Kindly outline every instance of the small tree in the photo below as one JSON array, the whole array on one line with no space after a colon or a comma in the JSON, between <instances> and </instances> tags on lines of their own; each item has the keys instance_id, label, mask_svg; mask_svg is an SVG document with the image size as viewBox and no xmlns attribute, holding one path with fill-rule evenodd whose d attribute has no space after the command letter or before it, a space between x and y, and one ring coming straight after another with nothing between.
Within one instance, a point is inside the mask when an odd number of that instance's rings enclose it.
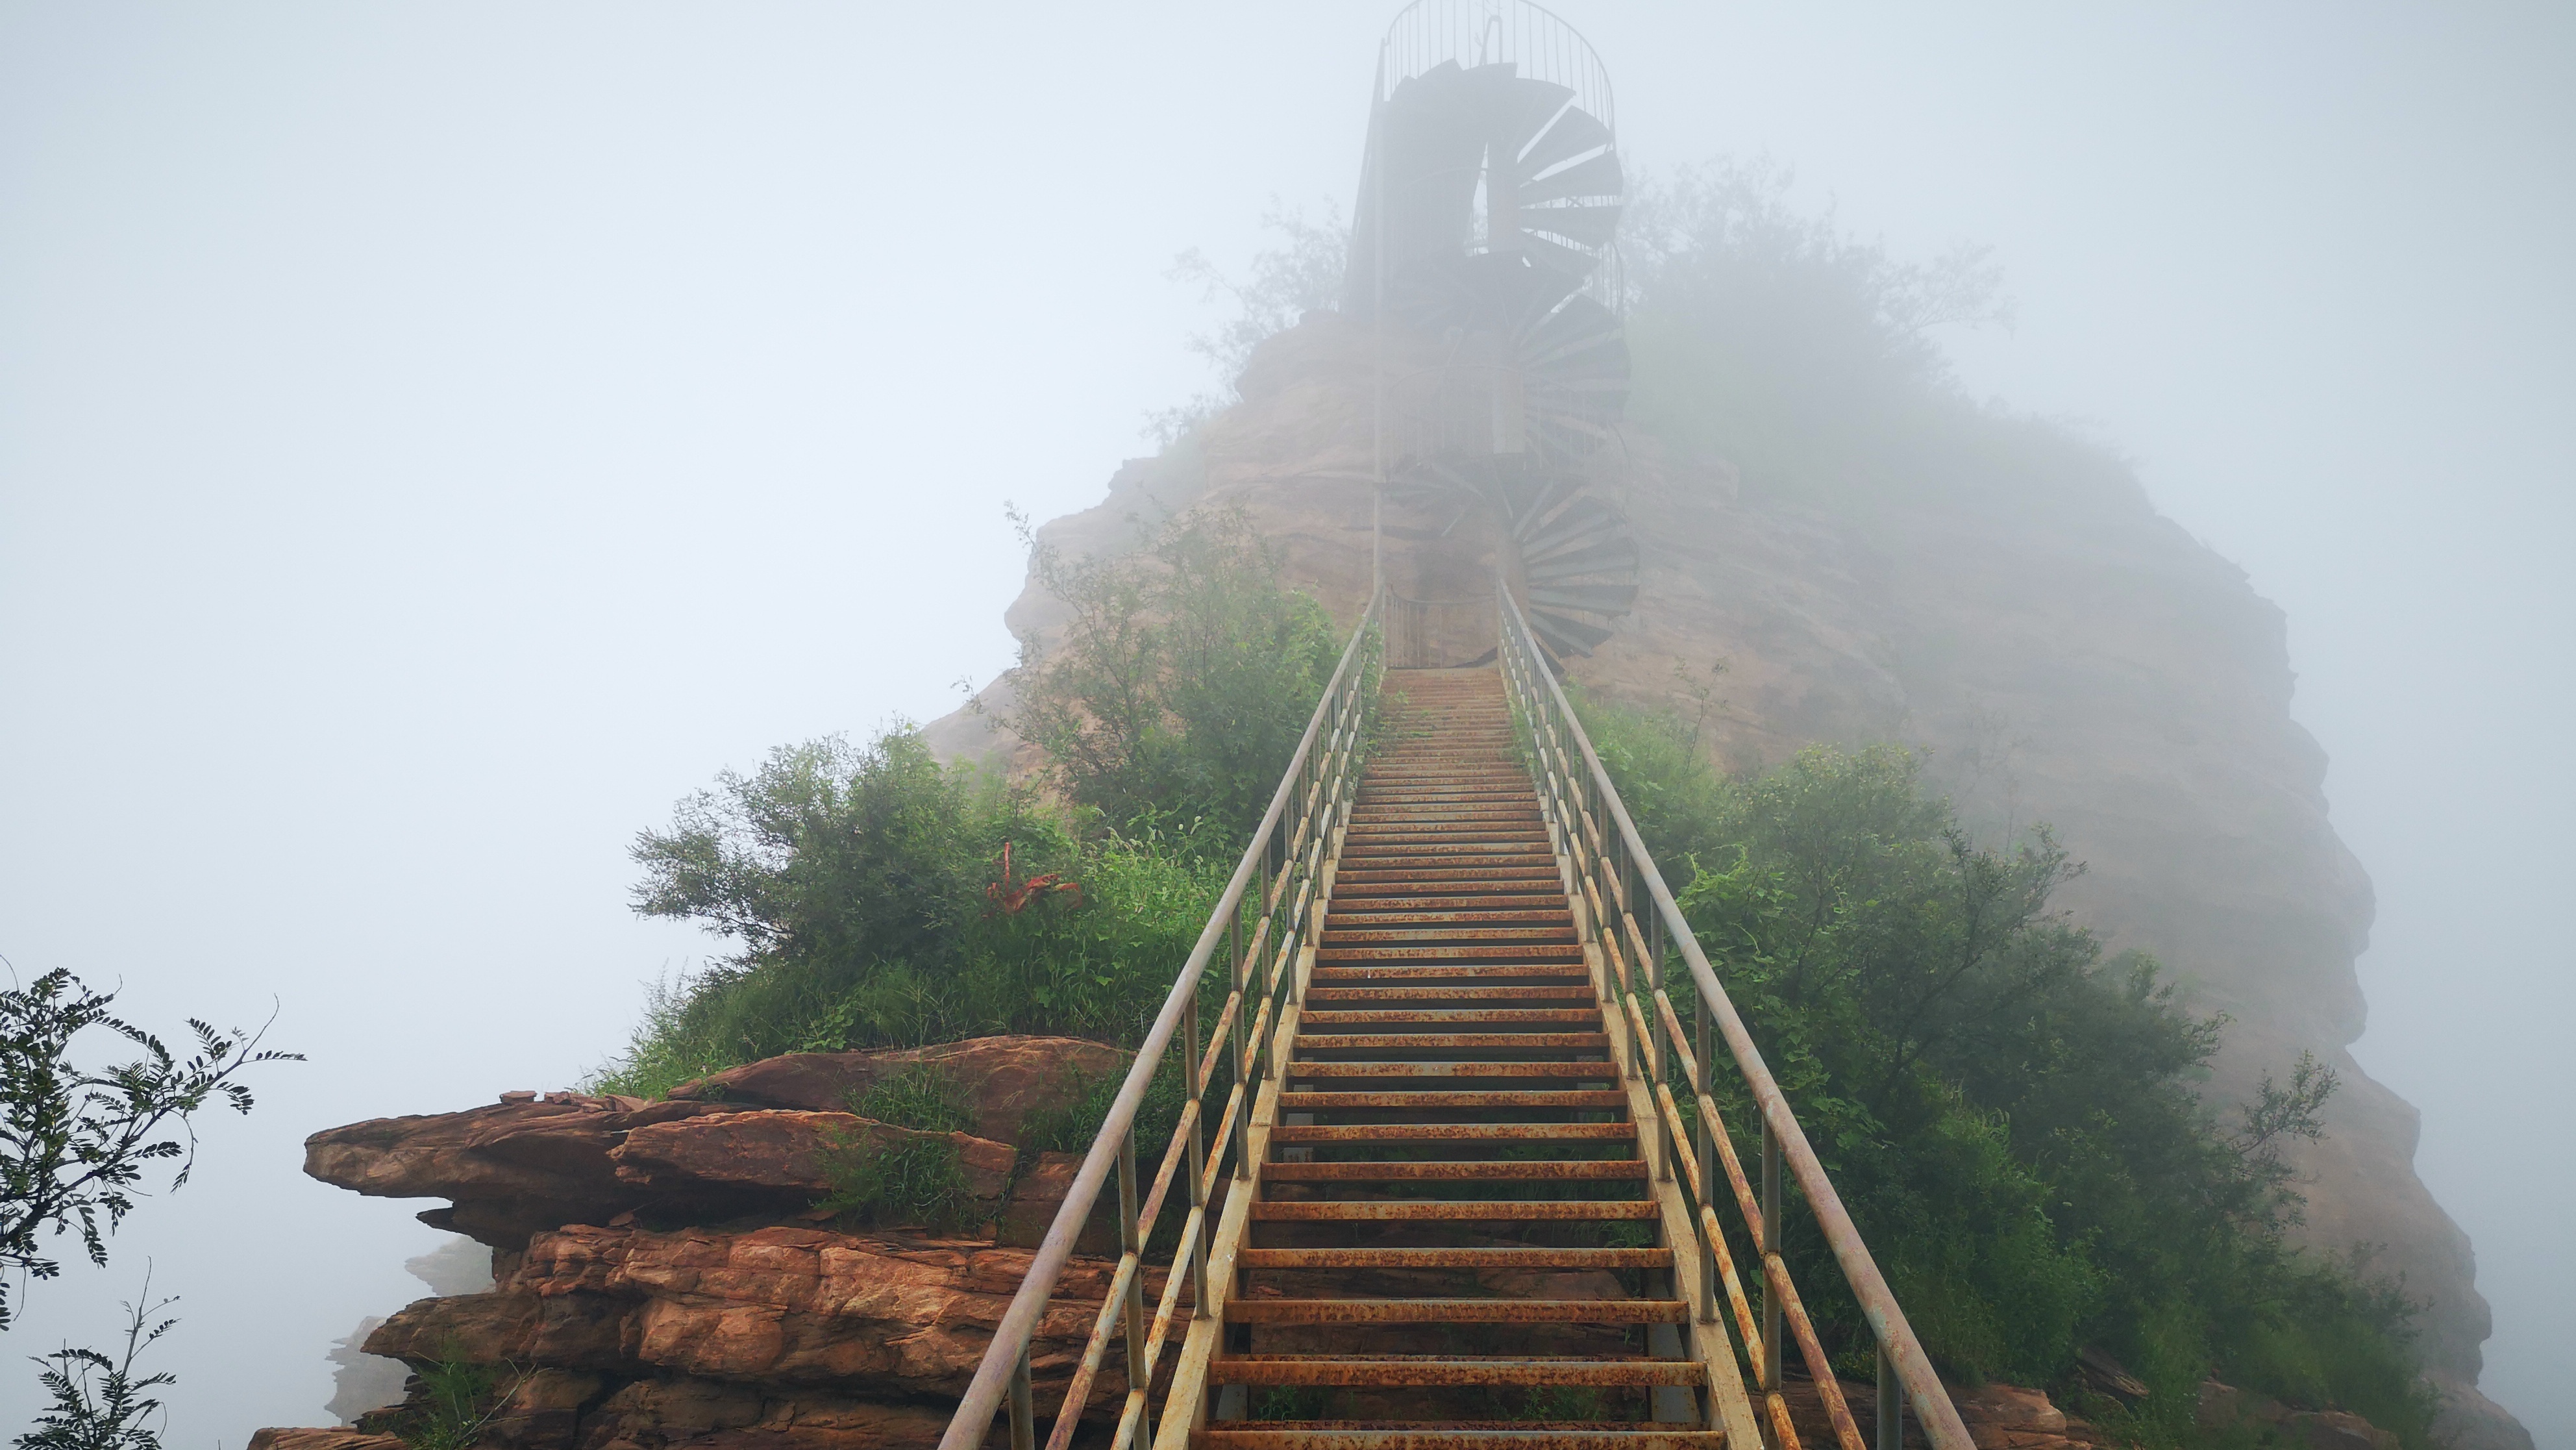
<instances>
[{"instance_id":1,"label":"small tree","mask_svg":"<svg viewBox=\"0 0 2576 1450\"><path fill-rule=\"evenodd\" d=\"M44 1249L44 1239L76 1228L92 1264L107 1263L105 1239L134 1207L132 1195L152 1164L174 1164L170 1188L185 1184L194 1160L193 1115L217 1099L240 1113L252 1110L252 1094L235 1077L251 1063L302 1059L300 1054L256 1049L263 1032L222 1032L191 1018L195 1052L183 1062L160 1039L112 1014L116 993L95 993L67 970L56 969L0 994L0 1208L0 1330L8 1327L13 1309L7 1297L10 1270L37 1280L58 1277L61 1265ZM80 1069L69 1059L74 1038L95 1027L142 1049L137 1059L96 1071Z\"/></svg>"},{"instance_id":2,"label":"small tree","mask_svg":"<svg viewBox=\"0 0 2576 1450\"><path fill-rule=\"evenodd\" d=\"M159 1433L150 1424L161 1416L162 1404L147 1391L176 1382L167 1372L136 1378L133 1366L141 1351L166 1334L177 1322L171 1317L152 1324L151 1317L177 1301L175 1297L152 1302L148 1272L142 1297L127 1304L127 1332L121 1354L114 1358L93 1349L66 1347L55 1354L32 1358L44 1367L39 1380L53 1401L12 1444L15 1450L160 1450Z\"/></svg>"},{"instance_id":3,"label":"small tree","mask_svg":"<svg viewBox=\"0 0 2576 1450\"><path fill-rule=\"evenodd\" d=\"M1147 550L1122 558L1068 562L1041 544L1032 551L1039 581L1074 611L1061 639L1050 648L1025 638L1018 671L1019 710L1004 723L1044 752L1057 785L1075 802L1097 808L1116 825L1153 815L1203 819L1236 842L1257 823L1335 666L1340 640L1320 603L1280 581L1278 557L1240 508L1198 510L1171 521Z\"/></svg>"}]
</instances>

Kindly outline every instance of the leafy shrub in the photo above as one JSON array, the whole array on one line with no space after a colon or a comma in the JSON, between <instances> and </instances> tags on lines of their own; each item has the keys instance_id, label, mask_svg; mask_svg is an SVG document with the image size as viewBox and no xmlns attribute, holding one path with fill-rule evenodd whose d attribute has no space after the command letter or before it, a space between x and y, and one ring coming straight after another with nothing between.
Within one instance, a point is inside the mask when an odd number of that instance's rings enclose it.
<instances>
[{"instance_id":1,"label":"leafy shrub","mask_svg":"<svg viewBox=\"0 0 2576 1450\"><path fill-rule=\"evenodd\" d=\"M1813 750L1755 779L1730 780L1676 747L1686 728L1587 698L1577 707L1657 858L1673 876L1697 866L1678 900L1930 1352L1953 1374L2071 1387L2077 1347L2100 1346L2130 1363L2153 1392L2125 1428L2152 1443L2190 1439L2197 1383L2207 1374L2297 1403L2350 1407L2422 1448L2430 1414L2400 1292L2369 1281L2361 1266L2294 1250L2285 1238L2300 1208L2284 1148L2316 1135L2334 1075L2306 1058L2239 1108L2213 1111L2195 1093L2225 1024L2184 1012L2151 958L2113 955L2049 904L2053 891L2079 871L2043 827L2007 851L1979 848L1921 785L1918 758L1902 749ZM1845 1368L1867 1375L1871 1340L1810 1217L1790 1214L1786 1247L1812 1314ZM1748 1136L1758 1124L1739 1088L1715 1094L1732 1130Z\"/></svg>"},{"instance_id":2,"label":"leafy shrub","mask_svg":"<svg viewBox=\"0 0 2576 1450\"><path fill-rule=\"evenodd\" d=\"M1343 638L1318 602L1280 583L1279 558L1240 508L1199 510L1173 519L1142 554L1069 561L1044 544L1033 545L1033 566L1040 583L1073 611L1060 640L1049 648L1028 637L1014 678L1020 704L1006 724L1045 753L1051 778L1067 797L1120 826L1142 819L1205 821L1213 843L1244 841L1266 808L1338 660Z\"/></svg>"},{"instance_id":3,"label":"leafy shrub","mask_svg":"<svg viewBox=\"0 0 2576 1450\"><path fill-rule=\"evenodd\" d=\"M940 767L915 734L895 731L858 750L835 738L778 751L756 776L720 776L718 788L684 801L672 831L644 833L634 853L648 873L636 896L639 911L696 920L738 947L697 978L655 987L627 1053L596 1080L604 1090L653 1096L689 1078L776 1053L917 1045L1000 1031L1056 1033L1124 1043L1140 1035L1195 941L1229 869L1190 832L1145 819L1136 829L1077 836L1062 813L992 777ZM1003 912L987 894L1008 841L1017 871L1056 871L1081 883L1080 895L1041 893L1017 913Z\"/></svg>"}]
</instances>

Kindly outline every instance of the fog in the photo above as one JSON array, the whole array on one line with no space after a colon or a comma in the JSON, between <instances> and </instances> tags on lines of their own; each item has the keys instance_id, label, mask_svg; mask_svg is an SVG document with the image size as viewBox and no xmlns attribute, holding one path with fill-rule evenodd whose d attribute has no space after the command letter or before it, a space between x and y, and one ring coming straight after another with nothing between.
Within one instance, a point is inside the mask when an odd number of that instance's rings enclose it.
<instances>
[{"instance_id":1,"label":"fog","mask_svg":"<svg viewBox=\"0 0 2576 1450\"><path fill-rule=\"evenodd\" d=\"M626 843L685 792L785 741L939 715L1012 657L1000 616L1023 571L1004 501L1043 519L1094 502L1148 412L1212 385L1182 342L1210 311L1163 272L1184 247L1240 268L1269 201L1349 207L1375 42L1392 0L1260 6L427 5L0 5L0 950L21 977L67 966L161 1029L191 1014L255 1026L312 1061L259 1073L255 1115L206 1121L196 1181L139 1207L107 1268L36 1285L5 1350L102 1340L149 1266L184 1321L165 1344L172 1446L239 1446L255 1426L322 1422L331 1340L418 1295L400 1263L438 1240L411 1212L304 1180L299 1140L318 1127L570 1084L622 1044L647 980L699 958L705 938L628 912ZM2420 1171L2475 1242L2496 1325L2484 1386L2556 1450L2576 1450L2564 1306L2576 1298L2576 1091L2565 1068L2576 966L2562 923L2576 782L2567 754L2576 292L2576 11L2550 6L1775 7L1565 1L1618 82L1622 150L1650 170L1723 152L1793 166L1800 200L1907 255L1990 241L2019 303L2019 327L1951 339L1970 387L2084 425L2134 457L2153 498L2287 609L2300 718L2330 752L2333 817L2379 891L2361 1061L2424 1110ZM31 1413L34 1369L0 1354L0 1425Z\"/></svg>"}]
</instances>

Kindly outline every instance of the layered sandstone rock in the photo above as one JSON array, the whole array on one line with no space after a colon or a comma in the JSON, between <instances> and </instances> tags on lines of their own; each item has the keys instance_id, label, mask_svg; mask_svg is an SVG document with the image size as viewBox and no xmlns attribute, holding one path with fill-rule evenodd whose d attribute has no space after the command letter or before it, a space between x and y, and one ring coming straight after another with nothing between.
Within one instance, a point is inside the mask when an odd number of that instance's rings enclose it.
<instances>
[{"instance_id":1,"label":"layered sandstone rock","mask_svg":"<svg viewBox=\"0 0 2576 1450\"><path fill-rule=\"evenodd\" d=\"M533 1234L569 1223L604 1223L628 1213L661 1223L718 1222L746 1215L794 1215L828 1193L821 1157L833 1143L862 1152L923 1136L846 1112L855 1095L890 1074L928 1063L948 1072L982 1132L948 1135L985 1217L998 1211L1017 1156L1012 1146L1029 1114L1125 1068L1126 1054L1101 1044L1068 1038L1000 1036L905 1051L786 1055L687 1084L665 1101L569 1093L508 1092L498 1104L461 1112L372 1120L314 1134L307 1141L307 1174L373 1197L449 1198L451 1206L422 1213L423 1220L505 1251L517 1250Z\"/></svg>"},{"instance_id":2,"label":"layered sandstone rock","mask_svg":"<svg viewBox=\"0 0 2576 1450\"><path fill-rule=\"evenodd\" d=\"M512 1274L490 1293L420 1301L392 1317L367 1340L367 1352L417 1362L448 1358L549 1368L625 1380L665 1373L784 1386L821 1385L888 1399L958 1395L970 1378L1032 1255L986 1242L778 1226L737 1232L574 1227L535 1236ZM1035 1381L1061 1395L1108 1284L1114 1261L1083 1257L1069 1266L1032 1350ZM1151 1273L1147 1293L1159 1296L1162 1276Z\"/></svg>"},{"instance_id":3,"label":"layered sandstone rock","mask_svg":"<svg viewBox=\"0 0 2576 1450\"><path fill-rule=\"evenodd\" d=\"M2116 950L2148 950L2189 988L2194 1009L2234 1018L2209 1094L2231 1104L2310 1049L2343 1074L2325 1140L2303 1153L2309 1239L2331 1250L2382 1244L2375 1266L2430 1303L2422 1337L2462 1450L2528 1450L2528 1436L2473 1389L2489 1321L2467 1241L2412 1172L2417 1115L2346 1053L2365 1021L2353 960L2368 941L2371 885L2328 821L2322 750L2293 719L2283 617L2234 566L2156 512L2129 471L2097 451L2016 436L2014 466L1905 480L1856 509L1744 489L1726 460L1679 455L1634 430L1604 454L1600 483L1623 502L1644 555L1636 610L1571 677L1611 698L1701 715L1710 751L1733 768L1776 763L1809 743L1912 742L1929 748L1936 780L1986 833L2045 820L2089 870L2061 899ZM1263 344L1239 385L1244 400L1173 452L1121 468L1103 504L1041 527L1038 539L1070 557L1121 552L1167 513L1202 502L1244 506L1284 552L1288 574L1351 623L1371 580L1370 352L1365 332L1321 315ZM1496 529L1473 508L1388 505L1384 515L1386 579L1403 606L1426 663L1465 663L1490 646ZM1012 696L1006 679L927 734L942 751L985 759L1025 752L1005 728ZM1016 634L1047 639L1065 616L1033 582L1004 616Z\"/></svg>"}]
</instances>

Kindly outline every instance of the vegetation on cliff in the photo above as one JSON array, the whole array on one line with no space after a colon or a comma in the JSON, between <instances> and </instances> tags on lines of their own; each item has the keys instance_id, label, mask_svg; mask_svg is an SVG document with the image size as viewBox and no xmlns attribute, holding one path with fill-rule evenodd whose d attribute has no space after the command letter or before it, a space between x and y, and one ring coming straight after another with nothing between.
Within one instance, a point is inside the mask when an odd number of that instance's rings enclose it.
<instances>
[{"instance_id":1,"label":"vegetation on cliff","mask_svg":"<svg viewBox=\"0 0 2576 1450\"><path fill-rule=\"evenodd\" d=\"M1240 515L1213 511L1175 519L1139 553L1111 561L1065 561L1040 548L1035 565L1074 613L1056 646L1025 643L1015 730L1041 748L1045 789L989 771L941 765L914 731L894 730L858 748L837 737L779 749L751 776L730 772L680 804L671 827L638 836L637 911L697 922L735 947L698 977L657 989L627 1054L599 1080L606 1090L651 1096L689 1078L780 1052L926 1043L1010 1030L1133 1042L1168 992L1334 668L1341 641L1318 604L1280 584L1276 559Z\"/></svg>"},{"instance_id":2,"label":"vegetation on cliff","mask_svg":"<svg viewBox=\"0 0 2576 1450\"><path fill-rule=\"evenodd\" d=\"M2150 1442L2190 1439L2199 1382L2209 1375L2301 1403L2350 1409L2424 1447L2431 1408L2411 1352L2403 1294L2286 1242L2300 1205L2282 1148L2314 1135L2334 1075L2303 1058L2250 1103L2216 1114L2195 1093L2225 1023L2185 1012L2150 958L2106 955L2090 932L2049 907L2051 891L2081 870L2042 828L2002 849L1977 843L1921 784L1919 756L1897 748L1813 749L1766 775L1738 781L1710 768L1689 726L1586 699L1585 722L1695 930L1929 1350L1951 1373L2067 1387L2081 1347L2105 1350L2129 1364L2152 1391L2136 1409L2096 1408ZM1810 1219L1792 1213L1789 1246L1819 1325L1865 1376L1870 1340ZM1738 1134L1757 1122L1741 1093L1719 1101Z\"/></svg>"}]
</instances>

